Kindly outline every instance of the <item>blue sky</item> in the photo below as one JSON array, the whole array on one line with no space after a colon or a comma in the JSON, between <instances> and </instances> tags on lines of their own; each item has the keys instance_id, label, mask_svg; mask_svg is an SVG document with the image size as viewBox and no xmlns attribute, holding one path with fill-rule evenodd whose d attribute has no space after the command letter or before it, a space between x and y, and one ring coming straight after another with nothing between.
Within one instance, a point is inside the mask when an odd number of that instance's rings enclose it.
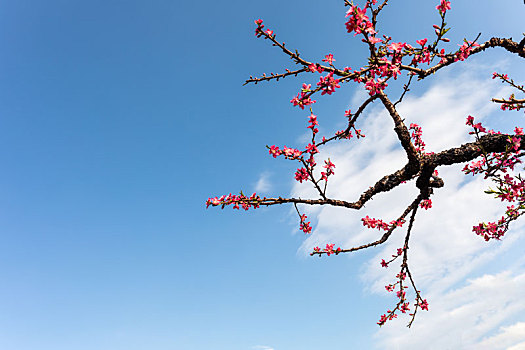
<instances>
[{"instance_id":1,"label":"blue sky","mask_svg":"<svg viewBox=\"0 0 525 350\"><path fill-rule=\"evenodd\" d=\"M393 302L379 290L384 279L393 277L373 264L392 253L386 248L349 256L311 258L305 252L314 244L332 241L350 244L367 234L359 225L360 214L313 210L314 234L306 240L290 207L266 208L245 213L229 210L205 209L204 200L223 193L260 190L269 195L308 194L309 189L294 183L295 164L267 156L266 144L301 147L306 133L306 114L288 103L303 82L314 83L317 78L288 78L277 83L241 86L248 76L295 67L279 51L255 37L253 20L260 18L284 41L313 61L333 52L337 64L361 67L367 54L360 40L345 32L343 1L230 1L203 3L163 1L45 1L0 2L0 160L3 165L0 188L0 348L22 350L46 349L267 350L375 348L406 346L418 347L433 336L450 340L438 348L521 344L525 320L515 313L525 308L514 289L524 285L523 234L518 223L507 242L486 244L471 236L470 227L477 222L476 213L498 216L498 204L483 194L484 183L468 181L450 171L451 192L422 218L421 233L441 222L448 224L419 243L425 256L414 255L423 288L437 301L410 331L404 327L406 319L378 331L376 321ZM439 150L444 125L464 122L465 113L476 113L491 126L506 130L519 123L520 114L501 114L486 101L505 88L489 79L496 66L520 81L525 81L521 61L496 48L485 55L454 67L414 88L414 97L402 105L408 117L420 122ZM525 8L520 0L499 1L453 2L448 22L451 26L449 49L481 32L483 41L494 35L520 39ZM382 111L372 109L362 125L368 141L351 150L362 157L353 164L346 148L332 148L341 186L334 194L353 197L345 188L360 188L369 174L385 174L385 168L365 168L354 164L383 164L397 154L393 148L375 148L373 140L381 140ZM438 18L434 2L392 1L380 18L380 31L408 43L431 35ZM348 86L314 105L323 131L337 130L344 109L355 108L362 97L362 87ZM497 303L493 315L464 295L494 298L489 286L499 283L510 292L499 301L516 306L507 312ZM498 320L493 323L474 323L468 331L440 330L440 324L459 325L475 318ZM407 194L400 192L367 209L387 212ZM448 209L467 197L480 205L479 212L468 205L453 216ZM449 259L429 247L440 242L450 249ZM461 143L468 135L452 133L449 140ZM466 196L475 188L480 198ZM463 315L461 305L473 306ZM342 227L360 234L351 237ZM472 262L472 270L458 268ZM435 112L447 104L444 114Z\"/></svg>"}]
</instances>

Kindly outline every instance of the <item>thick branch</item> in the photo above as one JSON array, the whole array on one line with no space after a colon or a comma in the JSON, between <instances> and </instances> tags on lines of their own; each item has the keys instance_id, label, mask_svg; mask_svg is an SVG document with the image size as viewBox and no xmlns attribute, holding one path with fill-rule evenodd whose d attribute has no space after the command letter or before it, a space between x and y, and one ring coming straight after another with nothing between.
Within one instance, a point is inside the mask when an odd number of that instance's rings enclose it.
<instances>
[{"instance_id":1,"label":"thick branch","mask_svg":"<svg viewBox=\"0 0 525 350\"><path fill-rule=\"evenodd\" d=\"M259 205L269 206L279 204L292 203L314 205L328 205L344 207L352 209L359 209L375 195L382 192L387 192L398 186L403 182L411 179L418 174L418 179L415 185L421 190L431 187L441 187L444 185L442 180L431 175L437 166L457 164L473 160L482 154L482 149L489 153L500 153L505 152L510 145L508 139L510 135L498 134L481 136L478 142L467 143L455 148L448 149L436 154L426 155L416 167L408 163L401 169L382 178L360 196L359 200L352 202L328 198L324 199L278 198L265 198L258 201ZM525 142L522 142L520 149L525 150Z\"/></svg>"},{"instance_id":2,"label":"thick branch","mask_svg":"<svg viewBox=\"0 0 525 350\"><path fill-rule=\"evenodd\" d=\"M442 165L449 165L466 162L474 159L478 157L482 154L482 149L489 153L501 153L506 151L510 144L507 139L514 135L496 134L491 135L485 135L479 138L479 142L473 142L464 144L458 147L449 149L429 156L431 164L435 167ZM520 149L525 150L525 144L522 142Z\"/></svg>"},{"instance_id":3,"label":"thick branch","mask_svg":"<svg viewBox=\"0 0 525 350\"><path fill-rule=\"evenodd\" d=\"M525 99L511 99L507 100L503 99L499 99L493 98L492 101L496 103L515 104L520 104L525 103Z\"/></svg>"},{"instance_id":4,"label":"thick branch","mask_svg":"<svg viewBox=\"0 0 525 350\"><path fill-rule=\"evenodd\" d=\"M408 158L408 162L407 166L412 167L411 171L416 172L419 170L419 159L416 150L411 141L410 134L407 128L402 119L397 112L393 104L382 90L379 93L379 97L388 111L393 120L395 124L394 129L400 141L402 146L405 150Z\"/></svg>"}]
</instances>

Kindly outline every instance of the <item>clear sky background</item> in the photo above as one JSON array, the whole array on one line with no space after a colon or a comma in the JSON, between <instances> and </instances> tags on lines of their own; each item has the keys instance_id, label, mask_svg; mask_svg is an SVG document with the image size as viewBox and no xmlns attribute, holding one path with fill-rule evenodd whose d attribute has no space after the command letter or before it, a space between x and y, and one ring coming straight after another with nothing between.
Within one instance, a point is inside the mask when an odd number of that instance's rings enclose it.
<instances>
[{"instance_id":1,"label":"clear sky background","mask_svg":"<svg viewBox=\"0 0 525 350\"><path fill-rule=\"evenodd\" d=\"M204 208L207 197L234 192L307 196L311 189L293 181L296 164L268 156L265 145L305 146L307 113L289 104L303 82L316 83L317 75L242 87L246 77L295 67L281 52L254 36L254 20L260 18L291 48L297 48L308 60L316 61L333 52L337 65L358 68L366 64L366 49L359 39L346 33L343 1L215 1L19 1L0 1L0 201L0 350L129 350L142 349L171 350L286 350L374 348L419 348L430 343L434 348L519 349L525 345L525 307L521 290L525 290L524 225L517 222L502 242L485 243L471 232L472 225L501 216L501 205L482 192L489 184L463 176L456 167L442 170L447 187L436 194L432 210L422 213L415 230L411 259L416 277L431 306L429 313L421 313L412 329L406 329L407 317L379 329L377 319L394 302L382 287L394 279L396 271L380 269L378 261L391 255L399 242L351 256L312 258L306 254L312 246L329 243L347 246L377 237L360 225L360 216L395 218L413 193L409 185L373 201L364 212L350 213L327 209L309 210L315 232L306 240L290 207L264 208L248 212ZM522 123L523 112L503 113L489 103L491 97L502 97L510 91L491 79L493 71L507 72L518 81L525 81L522 61L500 49L493 49L419 83L400 108L408 122L420 122L429 150L436 150L470 140L464 121L468 113L505 132ZM374 106L360 124L367 138L326 149L337 167L331 194L347 200L405 161L393 137L391 120ZM452 26L450 49L482 32L480 42L494 36L521 38L525 8L521 0L453 1L447 22ZM415 40L433 36L432 24L438 23L437 1L392 1L380 17L379 32L415 45ZM361 86L349 85L332 96L318 98L314 110L326 135L341 128L344 110L355 109L365 96Z\"/></svg>"}]
</instances>

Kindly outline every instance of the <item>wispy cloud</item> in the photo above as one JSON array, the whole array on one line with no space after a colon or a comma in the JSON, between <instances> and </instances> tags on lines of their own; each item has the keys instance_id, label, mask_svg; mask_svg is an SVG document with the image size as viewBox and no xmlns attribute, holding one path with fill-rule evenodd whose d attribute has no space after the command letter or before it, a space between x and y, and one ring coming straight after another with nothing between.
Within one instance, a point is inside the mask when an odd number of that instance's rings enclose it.
<instances>
[{"instance_id":1,"label":"wispy cloud","mask_svg":"<svg viewBox=\"0 0 525 350\"><path fill-rule=\"evenodd\" d=\"M257 346L253 346L252 349L263 350L274 350L274 348L272 347L267 346L263 345L255 345Z\"/></svg>"},{"instance_id":2,"label":"wispy cloud","mask_svg":"<svg viewBox=\"0 0 525 350\"><path fill-rule=\"evenodd\" d=\"M507 327L501 327L499 333L492 337L486 339L479 343L477 349L481 350L488 349L486 350L504 348L510 350L514 350L525 349L525 322L519 322L514 324Z\"/></svg>"},{"instance_id":3,"label":"wispy cloud","mask_svg":"<svg viewBox=\"0 0 525 350\"><path fill-rule=\"evenodd\" d=\"M268 172L264 172L262 173L261 173L255 185L255 191L259 193L263 193L271 191L272 185L270 181L270 173Z\"/></svg>"},{"instance_id":4,"label":"wispy cloud","mask_svg":"<svg viewBox=\"0 0 525 350\"><path fill-rule=\"evenodd\" d=\"M439 349L456 348L489 349L491 344L504 344L497 339L506 339L505 347L517 346L525 339L513 336L523 327L516 319L525 309L525 303L519 291L525 289L525 269L523 264L513 263L504 257L517 255L517 241L523 238L523 223L516 222L502 242L485 242L472 232L472 226L481 221L493 220L501 216L506 206L483 192L490 183L479 177L466 176L461 172L462 164L438 169L445 182L445 188L435 190L432 209L418 212L410 247L409 262L419 288L430 303L431 312L418 312L418 318L410 331L406 329L407 318L397 320L379 330L376 340L379 348L422 348ZM422 126L427 151L438 151L473 140L465 123L466 116L471 114L478 120L491 121L487 118L498 109L489 103L491 96L507 95L507 89L491 80L478 79L475 67L454 76L450 75L437 80L422 96L407 98L398 108L407 125L413 122ZM396 171L404 165L406 158L393 131L393 123L384 110L376 107L370 110L360 124L367 137L360 141L353 140L326 147L319 156L319 161L329 156L336 165L336 174L331 181L329 193L333 197L355 201L361 193L384 175ZM367 243L380 237L378 231L363 228L360 218L368 215L389 221L398 217L418 193L412 181L390 192L379 195L358 212L327 207L303 208L317 222L313 235L301 246L301 251L308 252L315 246L330 243L346 247ZM388 258L402 245L403 232L395 232L390 241L383 245L375 256L364 265L362 277L366 291L386 295L384 286L395 281L396 267L380 268L379 260ZM292 190L294 196L316 197L312 188L297 183ZM483 271L496 268L500 268L489 275Z\"/></svg>"}]
</instances>

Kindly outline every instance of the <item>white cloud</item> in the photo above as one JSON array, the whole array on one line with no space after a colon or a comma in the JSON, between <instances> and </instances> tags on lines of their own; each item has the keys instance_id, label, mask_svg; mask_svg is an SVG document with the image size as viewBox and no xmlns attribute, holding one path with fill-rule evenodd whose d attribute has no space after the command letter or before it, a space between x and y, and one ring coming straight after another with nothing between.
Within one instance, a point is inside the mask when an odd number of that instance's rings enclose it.
<instances>
[{"instance_id":1,"label":"white cloud","mask_svg":"<svg viewBox=\"0 0 525 350\"><path fill-rule=\"evenodd\" d=\"M257 346L253 346L252 349L263 350L274 350L274 348L272 347L261 345L255 345Z\"/></svg>"},{"instance_id":2,"label":"white cloud","mask_svg":"<svg viewBox=\"0 0 525 350\"><path fill-rule=\"evenodd\" d=\"M418 287L429 301L431 312L419 312L411 330L405 327L409 319L403 317L388 324L378 332L376 340L379 348L480 349L518 348L525 344L525 337L516 335L524 328L523 323L509 324L525 312L525 300L522 292L525 288L525 271L523 259L518 263L507 258L516 254L523 239L523 222L515 222L501 242L486 242L472 232L472 226L482 221L492 221L502 216L505 205L483 192L491 184L480 177L465 176L461 171L462 165L438 168L446 186L435 191L432 210L418 212L410 244L409 263ZM490 122L489 116L499 108L488 101L494 96L508 95L507 88L490 79L478 79L475 65L468 70L454 76L450 73L438 80L420 97L406 97L398 109L406 124L416 123L422 126L427 150L437 152L473 140L465 123L466 116L472 115L478 120ZM393 130L393 123L385 111L376 106L363 116L360 125L367 137L362 140L352 140L325 147L318 158L318 164L329 156L336 166L335 173L328 191L331 197L353 201L365 190L384 175L396 171L406 163L406 157ZM418 193L412 181L390 192L378 195L359 212L329 207L302 207L316 223L313 234L303 243L300 252L310 252L313 246L333 243L342 247L355 246L378 239L381 235L378 231L363 228L360 218L367 215L389 221L397 218ZM380 268L379 261L383 258L387 259L403 243L405 228L392 234L391 239L377 250L377 254L364 265L362 277L366 290L386 296L384 285L394 282L398 267ZM294 197L317 198L311 185L296 184L291 192ZM392 299L385 300L385 310L391 306ZM487 268L498 270L491 274L485 273Z\"/></svg>"},{"instance_id":3,"label":"white cloud","mask_svg":"<svg viewBox=\"0 0 525 350\"><path fill-rule=\"evenodd\" d=\"M268 172L263 172L259 177L255 185L255 192L259 193L263 193L268 192L271 190L272 186L269 179L270 179L270 173Z\"/></svg>"},{"instance_id":4,"label":"white cloud","mask_svg":"<svg viewBox=\"0 0 525 350\"><path fill-rule=\"evenodd\" d=\"M499 333L494 336L481 341L478 345L478 350L489 349L487 350L496 349L503 349L514 350L525 349L525 322L519 322L507 327L501 327Z\"/></svg>"}]
</instances>

